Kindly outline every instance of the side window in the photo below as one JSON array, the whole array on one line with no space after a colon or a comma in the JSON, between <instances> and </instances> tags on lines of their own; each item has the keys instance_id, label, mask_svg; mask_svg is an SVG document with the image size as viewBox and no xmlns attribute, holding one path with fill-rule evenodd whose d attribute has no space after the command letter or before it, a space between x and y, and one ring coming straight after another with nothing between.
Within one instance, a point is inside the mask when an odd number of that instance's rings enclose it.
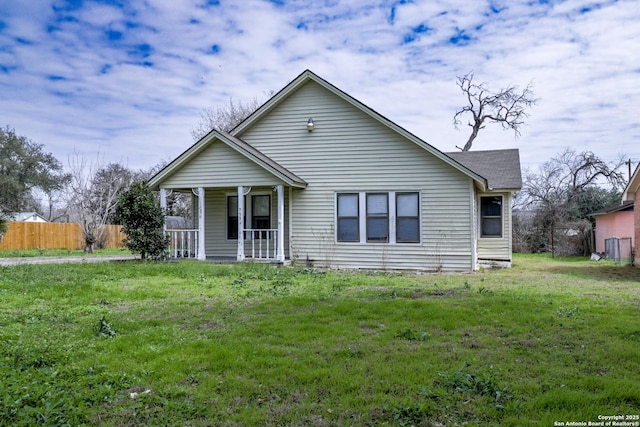
<instances>
[{"instance_id":1,"label":"side window","mask_svg":"<svg viewBox=\"0 0 640 427\"><path fill-rule=\"evenodd\" d=\"M492 196L488 197L480 197L481 221L481 237L498 238L502 238L502 200L503 200L502 196Z\"/></svg>"},{"instance_id":2,"label":"side window","mask_svg":"<svg viewBox=\"0 0 640 427\"><path fill-rule=\"evenodd\" d=\"M271 227L270 213L271 209L270 202L270 195L253 195L252 198L252 210L251 217L252 221L251 228L254 229L270 229Z\"/></svg>"},{"instance_id":3,"label":"side window","mask_svg":"<svg viewBox=\"0 0 640 427\"><path fill-rule=\"evenodd\" d=\"M367 242L389 242L389 212L388 193L366 193L366 210L367 208L366 218Z\"/></svg>"},{"instance_id":4,"label":"side window","mask_svg":"<svg viewBox=\"0 0 640 427\"><path fill-rule=\"evenodd\" d=\"M396 193L396 242L401 243L413 243L420 242L419 198L419 193Z\"/></svg>"},{"instance_id":5,"label":"side window","mask_svg":"<svg viewBox=\"0 0 640 427\"><path fill-rule=\"evenodd\" d=\"M359 195L356 193L345 193L337 195L337 240L343 242L357 242L360 240L359 231Z\"/></svg>"},{"instance_id":6,"label":"side window","mask_svg":"<svg viewBox=\"0 0 640 427\"><path fill-rule=\"evenodd\" d=\"M227 239L238 239L238 196L227 196Z\"/></svg>"}]
</instances>

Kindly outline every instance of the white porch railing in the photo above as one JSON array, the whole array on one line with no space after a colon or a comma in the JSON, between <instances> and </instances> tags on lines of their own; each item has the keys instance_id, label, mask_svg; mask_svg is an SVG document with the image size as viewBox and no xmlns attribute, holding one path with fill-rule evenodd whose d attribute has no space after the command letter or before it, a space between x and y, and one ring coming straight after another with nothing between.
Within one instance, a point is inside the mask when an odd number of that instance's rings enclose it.
<instances>
[{"instance_id":1,"label":"white porch railing","mask_svg":"<svg viewBox=\"0 0 640 427\"><path fill-rule=\"evenodd\" d=\"M175 258L198 258L198 229L168 229L166 232L170 239L169 252L170 257Z\"/></svg>"},{"instance_id":2,"label":"white porch railing","mask_svg":"<svg viewBox=\"0 0 640 427\"><path fill-rule=\"evenodd\" d=\"M277 259L277 241L278 229L244 229L245 244L244 242L245 257L247 258L269 260L273 260Z\"/></svg>"}]
</instances>

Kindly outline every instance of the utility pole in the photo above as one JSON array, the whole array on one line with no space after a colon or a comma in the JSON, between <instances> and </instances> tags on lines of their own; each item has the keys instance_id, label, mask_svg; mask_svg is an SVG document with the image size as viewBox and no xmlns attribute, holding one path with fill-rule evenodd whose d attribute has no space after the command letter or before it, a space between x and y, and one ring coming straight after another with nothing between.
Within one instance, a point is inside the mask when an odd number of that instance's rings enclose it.
<instances>
[{"instance_id":1,"label":"utility pole","mask_svg":"<svg viewBox=\"0 0 640 427\"><path fill-rule=\"evenodd\" d=\"M632 164L631 159L629 159L624 163L628 165L628 181L629 183L631 179L632 169Z\"/></svg>"}]
</instances>

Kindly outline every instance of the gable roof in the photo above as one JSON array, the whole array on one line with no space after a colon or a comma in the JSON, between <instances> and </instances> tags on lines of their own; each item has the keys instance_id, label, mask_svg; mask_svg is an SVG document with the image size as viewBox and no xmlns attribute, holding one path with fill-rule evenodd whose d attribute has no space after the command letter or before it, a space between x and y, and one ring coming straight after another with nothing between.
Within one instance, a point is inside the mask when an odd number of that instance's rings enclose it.
<instances>
[{"instance_id":1,"label":"gable roof","mask_svg":"<svg viewBox=\"0 0 640 427\"><path fill-rule=\"evenodd\" d=\"M48 220L41 215L36 212L17 212L10 216L13 220L18 222L37 221L38 219L42 222L49 222Z\"/></svg>"},{"instance_id":2,"label":"gable roof","mask_svg":"<svg viewBox=\"0 0 640 427\"><path fill-rule=\"evenodd\" d=\"M492 190L518 190L522 188L522 179L520 167L519 150L515 149L508 149L504 150L464 151L446 153L448 156L487 179L488 183L488 188Z\"/></svg>"},{"instance_id":3,"label":"gable roof","mask_svg":"<svg viewBox=\"0 0 640 427\"><path fill-rule=\"evenodd\" d=\"M638 164L634 172L629 181L629 182L622 195L622 201L634 200L637 193L640 188L640 164Z\"/></svg>"},{"instance_id":4,"label":"gable roof","mask_svg":"<svg viewBox=\"0 0 640 427\"><path fill-rule=\"evenodd\" d=\"M309 70L305 70L291 82L272 97L243 121L230 131L231 135L239 136L272 110L291 94L310 81L313 81L324 88L361 111L370 117L416 144L445 163L469 177L483 190L488 187L487 181L484 177L460 162L455 161L450 157L400 126L380 114Z\"/></svg>"},{"instance_id":5,"label":"gable roof","mask_svg":"<svg viewBox=\"0 0 640 427\"><path fill-rule=\"evenodd\" d=\"M212 130L156 174L149 181L149 186L153 189L157 189L162 181L176 171L194 157L201 152L214 141L219 141L225 144L283 181L288 185L295 187L302 188L306 187L307 183L302 179L292 172L250 145L240 139L222 131Z\"/></svg>"}]
</instances>

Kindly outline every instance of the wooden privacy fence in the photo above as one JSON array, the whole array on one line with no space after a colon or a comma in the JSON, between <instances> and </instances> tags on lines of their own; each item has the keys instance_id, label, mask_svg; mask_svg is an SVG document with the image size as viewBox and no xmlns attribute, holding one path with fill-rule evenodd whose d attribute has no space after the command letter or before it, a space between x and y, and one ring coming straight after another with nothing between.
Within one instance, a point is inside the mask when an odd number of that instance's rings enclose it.
<instances>
[{"instance_id":1,"label":"wooden privacy fence","mask_svg":"<svg viewBox=\"0 0 640 427\"><path fill-rule=\"evenodd\" d=\"M0 242L0 250L49 249L80 249L84 248L83 234L79 224L63 223L14 222L8 222L8 230ZM105 248L119 248L123 247L122 241L126 236L121 230L122 226L118 225L107 225L104 232L105 244Z\"/></svg>"}]
</instances>

